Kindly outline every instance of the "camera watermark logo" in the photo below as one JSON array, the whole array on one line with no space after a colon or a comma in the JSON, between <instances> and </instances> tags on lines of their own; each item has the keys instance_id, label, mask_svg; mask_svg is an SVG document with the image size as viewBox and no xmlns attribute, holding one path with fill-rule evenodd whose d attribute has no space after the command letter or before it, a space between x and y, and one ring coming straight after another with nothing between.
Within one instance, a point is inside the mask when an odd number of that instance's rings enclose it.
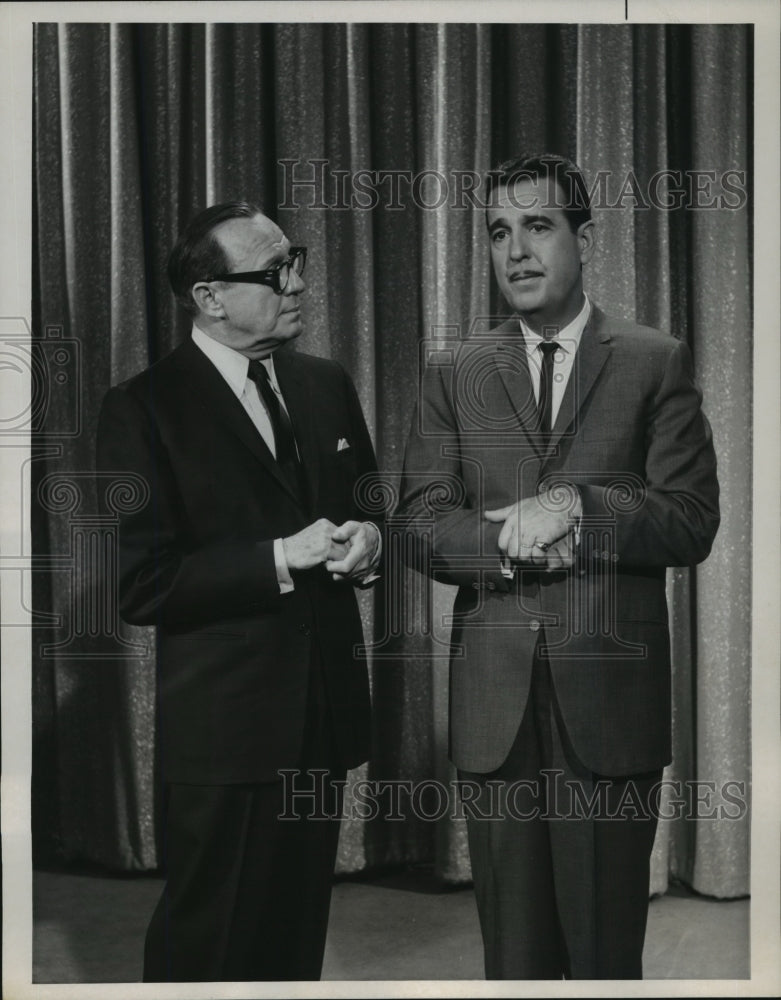
<instances>
[{"instance_id":1,"label":"camera watermark logo","mask_svg":"<svg viewBox=\"0 0 781 1000\"><path fill-rule=\"evenodd\" d=\"M423 391L416 428L423 438L454 438L455 428L443 427L440 412L428 402L427 393L443 396L457 423L459 440L500 450L532 450L539 453L558 448L576 435L582 400L598 373L584 368L577 342L569 338L556 338L560 348L553 355L553 398L556 403L556 418L552 428L542 427L539 399L542 376L542 353L534 347L529 347L521 331L520 322L489 316L477 316L466 326L433 327L432 336L419 341L419 362ZM571 368L566 378L562 370L569 359Z\"/></svg>"},{"instance_id":2,"label":"camera watermark logo","mask_svg":"<svg viewBox=\"0 0 781 1000\"><path fill-rule=\"evenodd\" d=\"M78 340L65 337L62 326L46 326L43 337L33 338L23 318L0 318L0 436L34 433L37 441L77 437L81 432L82 396L82 369L81 346ZM51 419L56 413L56 423Z\"/></svg>"}]
</instances>

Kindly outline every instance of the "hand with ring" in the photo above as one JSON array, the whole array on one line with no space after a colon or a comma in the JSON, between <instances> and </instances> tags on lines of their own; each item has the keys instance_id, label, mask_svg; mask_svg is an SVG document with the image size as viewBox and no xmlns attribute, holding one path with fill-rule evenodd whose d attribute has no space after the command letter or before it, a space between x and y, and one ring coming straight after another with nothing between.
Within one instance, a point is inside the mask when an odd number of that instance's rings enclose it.
<instances>
[{"instance_id":1,"label":"hand with ring","mask_svg":"<svg viewBox=\"0 0 781 1000\"><path fill-rule=\"evenodd\" d=\"M569 560L566 540L562 545L562 552L558 551L559 543L568 538L574 516L578 517L582 511L578 496L576 507L556 507L539 495L519 500L503 508L486 510L484 514L487 521L502 524L497 541L498 550L508 559L544 568L559 568L563 560Z\"/></svg>"}]
</instances>

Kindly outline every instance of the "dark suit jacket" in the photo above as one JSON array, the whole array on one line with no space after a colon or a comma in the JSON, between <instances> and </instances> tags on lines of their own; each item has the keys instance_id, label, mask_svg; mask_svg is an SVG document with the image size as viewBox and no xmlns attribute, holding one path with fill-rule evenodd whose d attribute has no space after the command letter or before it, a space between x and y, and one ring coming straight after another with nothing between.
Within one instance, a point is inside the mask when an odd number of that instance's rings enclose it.
<instances>
[{"instance_id":1,"label":"dark suit jacket","mask_svg":"<svg viewBox=\"0 0 781 1000\"><path fill-rule=\"evenodd\" d=\"M555 689L569 736L580 761L594 772L614 776L657 769L670 761L670 664L665 567L694 565L708 555L719 521L715 455L686 344L654 330L610 319L593 306L549 445L544 448L534 430L536 407L518 320L513 318L485 336L469 336L454 354L446 352L425 371L420 406L409 437L399 514L418 541L416 563L433 576L457 586L450 685L450 745L452 761L462 769L486 774L506 760L526 704L534 649L541 635L548 650ZM485 522L482 513L547 489L552 503L558 499L557 483L577 486L583 499L583 531L574 569L545 573L526 567L509 580L500 573L497 543L500 526Z\"/></svg>"},{"instance_id":2,"label":"dark suit jacket","mask_svg":"<svg viewBox=\"0 0 781 1000\"><path fill-rule=\"evenodd\" d=\"M296 575L293 593L279 594L272 540L293 534L321 516L339 524L350 518L363 519L353 497L357 477L375 469L374 454L354 387L339 364L286 350L275 353L275 369L296 433L309 485L309 509L304 509L291 492L257 430L222 376L196 345L189 340L153 367L107 392L98 427L98 467L105 472L134 472L149 484L150 500L141 510L123 517L120 524L119 594L121 615L128 623L158 626L160 754L165 779L185 783L230 783L274 780L279 769L296 767L301 744L312 646L319 653L338 746L346 768L366 760L369 747L369 696L365 663L353 651L364 639L353 586L333 581L322 567ZM337 452L338 439L345 438L352 447Z\"/></svg>"}]
</instances>

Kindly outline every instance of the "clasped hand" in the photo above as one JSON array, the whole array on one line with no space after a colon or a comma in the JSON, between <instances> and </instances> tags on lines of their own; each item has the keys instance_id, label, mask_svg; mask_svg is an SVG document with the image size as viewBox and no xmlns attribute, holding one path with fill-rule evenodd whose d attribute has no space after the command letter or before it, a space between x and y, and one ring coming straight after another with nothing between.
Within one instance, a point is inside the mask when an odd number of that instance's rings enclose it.
<instances>
[{"instance_id":1,"label":"clasped hand","mask_svg":"<svg viewBox=\"0 0 781 1000\"><path fill-rule=\"evenodd\" d=\"M290 570L304 570L323 564L335 579L353 580L362 578L370 568L377 548L378 532L373 526L365 522L347 521L338 527L326 518L321 518L298 533L282 540L287 563Z\"/></svg>"},{"instance_id":2,"label":"clasped hand","mask_svg":"<svg viewBox=\"0 0 781 1000\"><path fill-rule=\"evenodd\" d=\"M566 568L573 565L575 560L575 545L571 519L581 514L580 499L576 500L575 509L554 509L551 504L539 496L533 496L499 509L486 510L484 515L487 520L496 523L503 523L498 540L498 549L510 560L540 566L550 570Z\"/></svg>"}]
</instances>

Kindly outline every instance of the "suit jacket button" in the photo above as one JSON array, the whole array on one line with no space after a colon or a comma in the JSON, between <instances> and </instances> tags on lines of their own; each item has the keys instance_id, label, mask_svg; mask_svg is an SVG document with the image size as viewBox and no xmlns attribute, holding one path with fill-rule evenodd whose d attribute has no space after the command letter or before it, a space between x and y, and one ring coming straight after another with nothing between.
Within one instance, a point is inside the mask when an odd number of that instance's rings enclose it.
<instances>
[{"instance_id":1,"label":"suit jacket button","mask_svg":"<svg viewBox=\"0 0 781 1000\"><path fill-rule=\"evenodd\" d=\"M538 620L532 620L529 624L529 628L532 632L536 632L540 630L541 625Z\"/></svg>"},{"instance_id":2,"label":"suit jacket button","mask_svg":"<svg viewBox=\"0 0 781 1000\"><path fill-rule=\"evenodd\" d=\"M488 590L492 591L496 589L496 586L494 582L488 582L486 586Z\"/></svg>"}]
</instances>

